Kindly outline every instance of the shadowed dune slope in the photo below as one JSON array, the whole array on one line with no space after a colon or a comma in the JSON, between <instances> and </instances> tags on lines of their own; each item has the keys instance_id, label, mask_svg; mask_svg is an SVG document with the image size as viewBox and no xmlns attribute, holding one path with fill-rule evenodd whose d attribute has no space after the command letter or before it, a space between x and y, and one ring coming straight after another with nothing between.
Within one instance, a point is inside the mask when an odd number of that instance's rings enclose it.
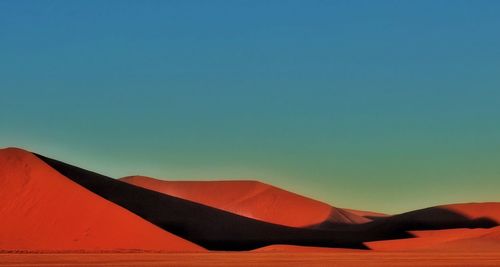
<instances>
[{"instance_id":1,"label":"shadowed dune slope","mask_svg":"<svg viewBox=\"0 0 500 267\"><path fill-rule=\"evenodd\" d=\"M416 237L412 238L395 240L388 240L369 242L365 244L373 250L382 251L401 251L424 250L430 250L434 251L439 250L470 251L500 251L500 226L488 229L468 229L464 228L443 230L421 231L414 231L410 232Z\"/></svg>"},{"instance_id":2,"label":"shadowed dune slope","mask_svg":"<svg viewBox=\"0 0 500 267\"><path fill-rule=\"evenodd\" d=\"M380 217L368 223L355 225L333 225L323 227L338 230L342 229L349 230L355 229L362 234L367 246L373 249L378 249L382 247L377 245L383 243L383 240L395 240L383 245L391 250L390 244L401 244L400 248L404 248L404 244L411 246L416 245L418 248L418 242L422 242L415 233L421 233L416 231L427 231L431 232L439 230L465 228L470 229L481 228L485 229L495 227L500 224L494 219L500 208L498 203L466 203L462 204L457 204L433 207L422 209L387 217ZM374 246L373 243L366 243L374 241L382 241ZM392 248L398 249L396 246Z\"/></svg>"},{"instance_id":3,"label":"shadowed dune slope","mask_svg":"<svg viewBox=\"0 0 500 267\"><path fill-rule=\"evenodd\" d=\"M370 221L369 219L344 210L333 207L325 203L290 192L262 182L245 180L241 181L167 181L141 176L129 176L119 180L145 188L169 195L178 197L227 211L247 217L277 224L295 227L305 227L319 224L327 221L340 224L363 223Z\"/></svg>"},{"instance_id":4,"label":"shadowed dune slope","mask_svg":"<svg viewBox=\"0 0 500 267\"><path fill-rule=\"evenodd\" d=\"M58 173L33 154L19 149L10 148L0 150L0 250L7 251L118 251L141 250L168 251L202 251L202 248L165 231L123 208L112 203L96 195Z\"/></svg>"},{"instance_id":5,"label":"shadowed dune slope","mask_svg":"<svg viewBox=\"0 0 500 267\"><path fill-rule=\"evenodd\" d=\"M485 202L483 203L470 203L454 204L439 206L440 207L463 215L470 219L474 219L487 218L500 224L500 202Z\"/></svg>"},{"instance_id":6,"label":"shadowed dune slope","mask_svg":"<svg viewBox=\"0 0 500 267\"><path fill-rule=\"evenodd\" d=\"M77 183L100 196L114 203L123 207L165 230L195 243L210 250L249 250L264 246L276 244L283 244L305 246L364 248L362 235L356 229L328 230L297 228L273 224L249 218L180 198L150 190L123 182L58 161L37 155L41 159L62 174Z\"/></svg>"},{"instance_id":7,"label":"shadowed dune slope","mask_svg":"<svg viewBox=\"0 0 500 267\"><path fill-rule=\"evenodd\" d=\"M499 226L500 203L496 202L490 202L486 203L468 203L445 205L414 211L390 217L374 222L375 228L382 229L387 228L407 230L414 238L394 240L385 240L365 243L370 249L387 251L424 249L440 249L467 250L484 251L498 249L500 248L500 230Z\"/></svg>"},{"instance_id":8,"label":"shadowed dune slope","mask_svg":"<svg viewBox=\"0 0 500 267\"><path fill-rule=\"evenodd\" d=\"M499 225L498 216L500 213L500 203L465 203L461 204L457 204L438 206L412 211L376 220L372 224L380 227L403 228L406 230L435 230L457 228L491 228Z\"/></svg>"}]
</instances>

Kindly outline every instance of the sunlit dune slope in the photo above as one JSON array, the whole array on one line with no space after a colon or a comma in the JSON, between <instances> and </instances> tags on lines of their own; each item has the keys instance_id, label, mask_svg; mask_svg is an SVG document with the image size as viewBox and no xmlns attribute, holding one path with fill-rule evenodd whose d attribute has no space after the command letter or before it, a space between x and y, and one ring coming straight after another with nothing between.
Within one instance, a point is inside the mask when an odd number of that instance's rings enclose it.
<instances>
[{"instance_id":1,"label":"sunlit dune slope","mask_svg":"<svg viewBox=\"0 0 500 267\"><path fill-rule=\"evenodd\" d=\"M0 250L31 251L110 251L133 250L190 251L204 251L200 247L167 232L144 220L130 212L108 201L85 189L57 172L31 153L19 149L10 148L0 150Z\"/></svg>"}]
</instances>

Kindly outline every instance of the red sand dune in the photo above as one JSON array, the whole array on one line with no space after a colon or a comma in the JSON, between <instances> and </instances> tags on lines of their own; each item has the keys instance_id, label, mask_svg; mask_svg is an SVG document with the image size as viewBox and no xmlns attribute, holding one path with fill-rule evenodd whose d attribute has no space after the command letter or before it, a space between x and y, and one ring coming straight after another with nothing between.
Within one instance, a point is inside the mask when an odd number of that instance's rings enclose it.
<instances>
[{"instance_id":1,"label":"red sand dune","mask_svg":"<svg viewBox=\"0 0 500 267\"><path fill-rule=\"evenodd\" d=\"M284 226L254 219L184 199L147 189L124 182L56 160L48 158L38 154L33 154L48 165L76 183L107 200L128 210L159 227L167 231L211 250L237 251L250 250L269 245L281 244L306 246L365 248L362 242L371 241L386 237L396 236L394 233L385 231L380 232L376 229L368 229L365 224L327 225L322 225L316 229ZM290 209L291 214L296 211ZM358 234L363 231L363 235Z\"/></svg>"},{"instance_id":2,"label":"red sand dune","mask_svg":"<svg viewBox=\"0 0 500 267\"><path fill-rule=\"evenodd\" d=\"M475 229L466 228L441 230L409 231L416 237L406 239L377 241L364 243L370 248L374 250L388 251L405 250L405 251L418 249L421 250L447 250L451 249L456 250L470 250L479 251L500 250L500 226L488 229L479 228ZM470 219L475 219L486 218L500 223L500 203L496 202L489 202L485 203L468 203L437 206L439 208L451 211L464 216Z\"/></svg>"},{"instance_id":3,"label":"red sand dune","mask_svg":"<svg viewBox=\"0 0 500 267\"><path fill-rule=\"evenodd\" d=\"M370 248L379 251L399 251L428 250L436 251L440 250L447 251L500 251L500 227L496 227L489 229L451 229L443 230L421 231L410 231L417 237L413 238L396 240L387 240L365 243Z\"/></svg>"},{"instance_id":4,"label":"red sand dune","mask_svg":"<svg viewBox=\"0 0 500 267\"><path fill-rule=\"evenodd\" d=\"M221 222L232 223L230 228L241 227L246 231L251 226L259 226L281 233L272 227L284 228L291 233L299 231L312 231L325 239L325 233L332 234L330 230L288 228L252 220L207 207L210 206L259 220L288 226L301 227L317 225L325 222L351 224L340 226L348 230L366 228L370 231L357 233L373 234L372 230L386 229L398 231L421 230L408 232L416 237L411 238L365 242L366 246L376 251L417 251L426 253L432 251L447 253L452 251L465 252L500 252L500 226L488 229L480 228L472 229L468 228L444 229L458 227L491 227L500 224L500 203L472 203L444 205L391 216L371 212L336 208L324 203L256 181L165 181L138 176L121 179L138 187L119 182L111 178L93 177L104 189L95 186L96 191L90 191L76 183L73 176L52 165L31 153L18 149L0 149L0 251L63 252L75 251L90 252L136 251L197 252L206 250L160 228L149 222L151 214L158 214L156 210L141 218L125 208L105 199L95 193L112 191L122 196L126 190L117 192L116 186L127 187L134 193L139 193L141 204L145 196L153 194L153 198L172 198L159 203L168 207L165 217L158 217L163 224L172 214L171 210L182 203L184 208L194 206L202 213L209 209L211 216L218 214ZM254 252L312 253L335 252L357 252L360 250L285 245L281 244L297 244L281 242L270 243L279 244L257 248ZM189 222L199 212L185 212L182 223ZM203 206L191 202L145 190L140 187L207 205ZM217 241L228 232L227 227L220 232L213 232ZM375 217L382 217L364 225L352 225L369 221ZM260 231L250 233L250 240L255 239ZM382 239L393 238L390 231ZM88 181L89 177L84 175L79 178ZM205 222L205 219L195 219L195 222ZM338 237L337 232L327 240ZM208 226L202 225L195 232ZM151 205L155 207L165 207L160 205ZM231 234L230 241L236 236ZM286 237L295 235L286 233Z\"/></svg>"},{"instance_id":5,"label":"red sand dune","mask_svg":"<svg viewBox=\"0 0 500 267\"><path fill-rule=\"evenodd\" d=\"M439 207L453 211L463 215L471 219L477 219L483 217L487 218L500 223L500 202L486 202L484 203L472 203L454 204L439 206Z\"/></svg>"},{"instance_id":6,"label":"red sand dune","mask_svg":"<svg viewBox=\"0 0 500 267\"><path fill-rule=\"evenodd\" d=\"M328 221L336 223L363 223L371 220L345 210L336 208L324 203L257 181L167 181L141 176L124 177L120 180L131 184L173 196L185 199L255 219L277 224L295 227L303 227L315 225Z\"/></svg>"},{"instance_id":7,"label":"red sand dune","mask_svg":"<svg viewBox=\"0 0 500 267\"><path fill-rule=\"evenodd\" d=\"M200 247L165 231L144 220L132 213L100 197L78 185L57 172L31 153L18 149L10 148L0 150L0 251L116 251L139 250L172 251L204 251Z\"/></svg>"}]
</instances>

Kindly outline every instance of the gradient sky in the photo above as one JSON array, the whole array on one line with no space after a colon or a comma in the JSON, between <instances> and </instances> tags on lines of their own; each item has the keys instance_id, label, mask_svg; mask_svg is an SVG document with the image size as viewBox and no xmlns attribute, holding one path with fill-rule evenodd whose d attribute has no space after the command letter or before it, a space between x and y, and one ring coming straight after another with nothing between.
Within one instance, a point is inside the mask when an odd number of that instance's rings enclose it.
<instances>
[{"instance_id":1,"label":"gradient sky","mask_svg":"<svg viewBox=\"0 0 500 267\"><path fill-rule=\"evenodd\" d=\"M137 174L174 179L259 179L339 206L394 213L444 203L500 200L500 1L13 1L0 1L0 147L13 146L20 147L115 177Z\"/></svg>"}]
</instances>

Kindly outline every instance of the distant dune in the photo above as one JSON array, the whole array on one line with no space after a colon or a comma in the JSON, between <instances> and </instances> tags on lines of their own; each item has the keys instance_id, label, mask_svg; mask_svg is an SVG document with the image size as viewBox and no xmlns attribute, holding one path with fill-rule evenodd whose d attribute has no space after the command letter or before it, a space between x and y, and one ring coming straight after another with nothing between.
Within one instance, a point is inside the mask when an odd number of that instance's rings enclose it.
<instances>
[{"instance_id":1,"label":"distant dune","mask_svg":"<svg viewBox=\"0 0 500 267\"><path fill-rule=\"evenodd\" d=\"M0 250L7 251L120 251L138 250L181 251L192 252L205 250L198 246L171 234L144 220L129 211L110 202L87 190L60 174L31 153L22 150L10 148L0 150Z\"/></svg>"},{"instance_id":2,"label":"distant dune","mask_svg":"<svg viewBox=\"0 0 500 267\"><path fill-rule=\"evenodd\" d=\"M440 206L441 208L456 212L461 214L465 216L470 219L479 219L483 218L491 220L497 222L495 223L500 223L500 202L486 202L484 203L471 203L453 204Z\"/></svg>"},{"instance_id":3,"label":"distant dune","mask_svg":"<svg viewBox=\"0 0 500 267\"><path fill-rule=\"evenodd\" d=\"M122 181L169 195L189 200L251 218L277 224L295 227L305 227L317 225L327 221L340 224L363 223L371 220L345 210L333 207L325 203L309 198L257 181L167 181L141 176L132 176L120 179Z\"/></svg>"},{"instance_id":4,"label":"distant dune","mask_svg":"<svg viewBox=\"0 0 500 267\"><path fill-rule=\"evenodd\" d=\"M487 252L500 250L500 202L451 204L421 209L394 215L340 208L257 181L165 181L139 176L122 178L118 180L52 159L16 148L0 149L0 252L83 252L87 253L118 252L203 252L209 250L292 253L347 253L371 250L392 252L397 251Z\"/></svg>"},{"instance_id":5,"label":"distant dune","mask_svg":"<svg viewBox=\"0 0 500 267\"><path fill-rule=\"evenodd\" d=\"M414 231L410 232L416 237L406 239L378 241L365 243L370 249L380 251L413 251L417 250L430 251L462 251L466 252L479 251L500 251L500 227L496 227L491 229L467 229L463 228L455 229L438 230L428 231Z\"/></svg>"},{"instance_id":6,"label":"distant dune","mask_svg":"<svg viewBox=\"0 0 500 267\"><path fill-rule=\"evenodd\" d=\"M456 250L465 250L484 251L493 249L500 249L500 227L498 226L500 222L500 203L496 202L490 202L488 203L467 203L444 205L415 211L397 215L387 219L384 227L392 227L393 229L404 225L414 238L401 239L395 240L384 240L364 243L371 249L375 250L394 251L403 250L407 251L412 250L447 250L451 249Z\"/></svg>"}]
</instances>

